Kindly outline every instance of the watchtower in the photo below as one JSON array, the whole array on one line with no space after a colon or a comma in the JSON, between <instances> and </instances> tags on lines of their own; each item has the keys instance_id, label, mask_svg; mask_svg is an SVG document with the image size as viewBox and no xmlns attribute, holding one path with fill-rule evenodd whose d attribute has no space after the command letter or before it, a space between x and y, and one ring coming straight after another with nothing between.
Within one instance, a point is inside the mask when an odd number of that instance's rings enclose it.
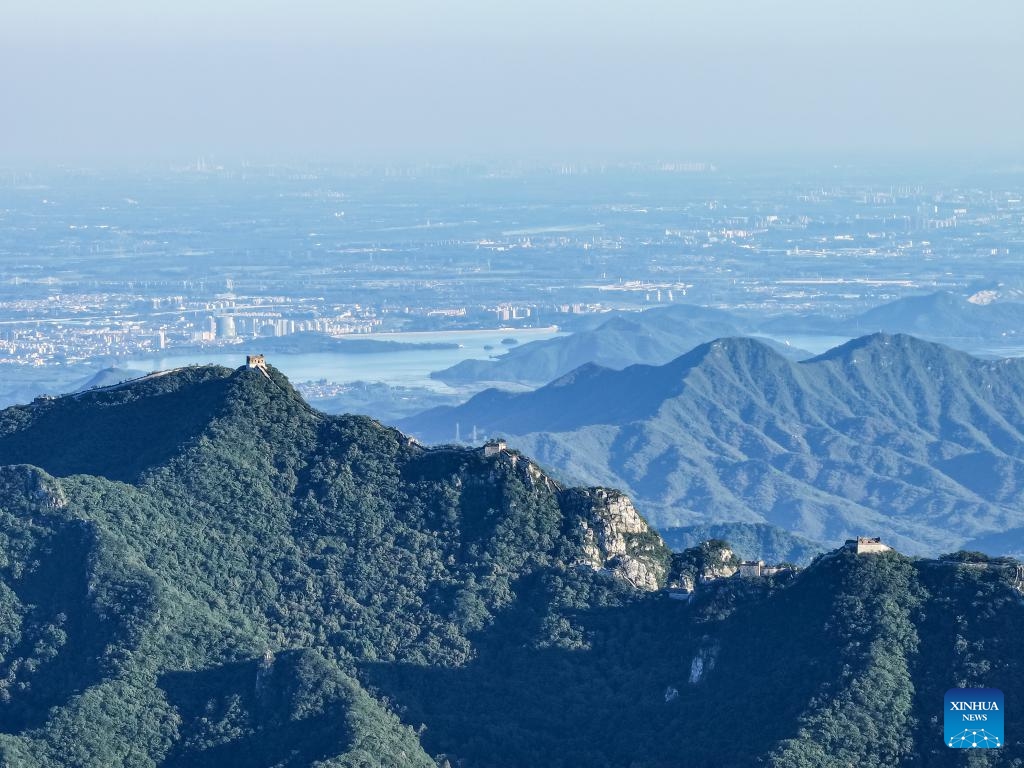
<instances>
[{"instance_id":1,"label":"watchtower","mask_svg":"<svg viewBox=\"0 0 1024 768\"><path fill-rule=\"evenodd\" d=\"M246 360L246 366L250 369L259 369L266 372L266 364L264 355L260 354L261 355L247 355Z\"/></svg>"},{"instance_id":2,"label":"watchtower","mask_svg":"<svg viewBox=\"0 0 1024 768\"><path fill-rule=\"evenodd\" d=\"M744 561L740 563L738 570L741 577L757 578L762 576L765 568L765 563L762 559L757 561Z\"/></svg>"},{"instance_id":3,"label":"watchtower","mask_svg":"<svg viewBox=\"0 0 1024 768\"><path fill-rule=\"evenodd\" d=\"M484 457L496 456L507 450L507 445L506 441L498 439L500 440L493 440L486 443L483 448Z\"/></svg>"},{"instance_id":4,"label":"watchtower","mask_svg":"<svg viewBox=\"0 0 1024 768\"><path fill-rule=\"evenodd\" d=\"M891 547L883 543L879 537L859 537L845 541L845 548L854 551L857 555L866 554L876 554L890 551Z\"/></svg>"}]
</instances>

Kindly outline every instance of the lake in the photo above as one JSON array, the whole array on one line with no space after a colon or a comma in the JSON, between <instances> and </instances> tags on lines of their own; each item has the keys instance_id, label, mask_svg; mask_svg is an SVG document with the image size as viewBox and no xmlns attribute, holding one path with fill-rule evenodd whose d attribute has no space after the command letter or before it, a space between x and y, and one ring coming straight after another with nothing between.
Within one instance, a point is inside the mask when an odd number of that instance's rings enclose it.
<instances>
[{"instance_id":1,"label":"lake","mask_svg":"<svg viewBox=\"0 0 1024 768\"><path fill-rule=\"evenodd\" d=\"M429 377L430 372L441 370L466 359L483 359L504 354L509 347L501 343L503 339L513 338L523 343L565 335L552 326L544 328L465 331L359 334L353 340L372 339L410 343L455 343L462 346L450 349L413 349L376 353L317 352L268 355L268 362L295 382L324 379L339 383L358 381L384 382L393 385L428 387L440 391L456 391L443 383ZM259 340L235 346L236 351L227 351L223 348L191 354L172 354L129 359L120 364L124 367L146 371L163 370L195 364L216 364L234 368L245 363L245 354L259 353Z\"/></svg>"}]
</instances>

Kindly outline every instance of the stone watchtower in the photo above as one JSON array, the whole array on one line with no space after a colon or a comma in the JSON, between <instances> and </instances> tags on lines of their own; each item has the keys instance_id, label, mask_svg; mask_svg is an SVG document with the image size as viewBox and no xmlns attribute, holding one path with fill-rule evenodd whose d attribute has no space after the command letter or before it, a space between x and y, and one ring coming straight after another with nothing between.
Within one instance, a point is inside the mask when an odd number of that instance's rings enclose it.
<instances>
[{"instance_id":1,"label":"stone watchtower","mask_svg":"<svg viewBox=\"0 0 1024 768\"><path fill-rule=\"evenodd\" d=\"M253 369L258 370L269 380L271 379L266 364L264 355L247 355L246 360L246 365L248 369Z\"/></svg>"},{"instance_id":2,"label":"stone watchtower","mask_svg":"<svg viewBox=\"0 0 1024 768\"><path fill-rule=\"evenodd\" d=\"M891 547L883 543L879 537L857 537L859 538L847 540L844 546L846 549L854 551L857 555L866 554L877 554L890 551Z\"/></svg>"},{"instance_id":3,"label":"stone watchtower","mask_svg":"<svg viewBox=\"0 0 1024 768\"><path fill-rule=\"evenodd\" d=\"M485 457L496 456L507 450L507 442L501 439L488 441L483 447L483 453Z\"/></svg>"}]
</instances>

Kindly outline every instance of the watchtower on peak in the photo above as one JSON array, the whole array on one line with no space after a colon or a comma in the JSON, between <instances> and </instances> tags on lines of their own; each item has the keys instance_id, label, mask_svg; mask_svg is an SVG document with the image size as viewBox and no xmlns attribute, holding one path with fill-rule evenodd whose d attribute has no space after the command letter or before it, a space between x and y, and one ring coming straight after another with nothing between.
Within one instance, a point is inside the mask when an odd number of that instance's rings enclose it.
<instances>
[{"instance_id":1,"label":"watchtower on peak","mask_svg":"<svg viewBox=\"0 0 1024 768\"><path fill-rule=\"evenodd\" d=\"M248 369L253 370L253 369L258 370L269 380L271 379L266 365L265 356L261 354L259 355L247 355L246 360L246 365Z\"/></svg>"},{"instance_id":2,"label":"watchtower on peak","mask_svg":"<svg viewBox=\"0 0 1024 768\"><path fill-rule=\"evenodd\" d=\"M507 450L507 444L505 440L498 439L489 441L483 445L483 453L485 457L495 456L499 455Z\"/></svg>"},{"instance_id":3,"label":"watchtower on peak","mask_svg":"<svg viewBox=\"0 0 1024 768\"><path fill-rule=\"evenodd\" d=\"M858 555L865 554L876 554L890 551L892 548L882 542L880 537L858 537L855 539L850 539L845 542L844 548L853 551Z\"/></svg>"}]
</instances>

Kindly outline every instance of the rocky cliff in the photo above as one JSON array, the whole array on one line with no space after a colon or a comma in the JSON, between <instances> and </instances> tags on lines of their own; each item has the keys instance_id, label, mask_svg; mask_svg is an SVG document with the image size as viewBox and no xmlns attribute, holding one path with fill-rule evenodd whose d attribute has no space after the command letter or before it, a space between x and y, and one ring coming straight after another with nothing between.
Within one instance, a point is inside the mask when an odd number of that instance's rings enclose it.
<instances>
[{"instance_id":1,"label":"rocky cliff","mask_svg":"<svg viewBox=\"0 0 1024 768\"><path fill-rule=\"evenodd\" d=\"M629 497L617 490L600 487L564 489L531 459L514 450L502 449L490 458L495 462L489 478L493 483L499 480L502 466L512 471L528 486L556 494L559 506L571 521L577 521L583 535L582 556L577 563L611 574L642 590L653 591L664 586L671 567L672 553L660 536L636 509Z\"/></svg>"},{"instance_id":2,"label":"rocky cliff","mask_svg":"<svg viewBox=\"0 0 1024 768\"><path fill-rule=\"evenodd\" d=\"M738 571L739 561L729 544L722 540L712 539L678 553L671 555L671 566L667 581L670 587L689 592L693 592L698 583L731 577Z\"/></svg>"},{"instance_id":3,"label":"rocky cliff","mask_svg":"<svg viewBox=\"0 0 1024 768\"><path fill-rule=\"evenodd\" d=\"M670 567L671 553L647 522L637 511L628 497L618 491L601 488L576 489L562 491L560 502L578 515L585 535L583 551L585 564L595 568L607 570L638 588L646 590L655 590L664 584Z\"/></svg>"}]
</instances>

